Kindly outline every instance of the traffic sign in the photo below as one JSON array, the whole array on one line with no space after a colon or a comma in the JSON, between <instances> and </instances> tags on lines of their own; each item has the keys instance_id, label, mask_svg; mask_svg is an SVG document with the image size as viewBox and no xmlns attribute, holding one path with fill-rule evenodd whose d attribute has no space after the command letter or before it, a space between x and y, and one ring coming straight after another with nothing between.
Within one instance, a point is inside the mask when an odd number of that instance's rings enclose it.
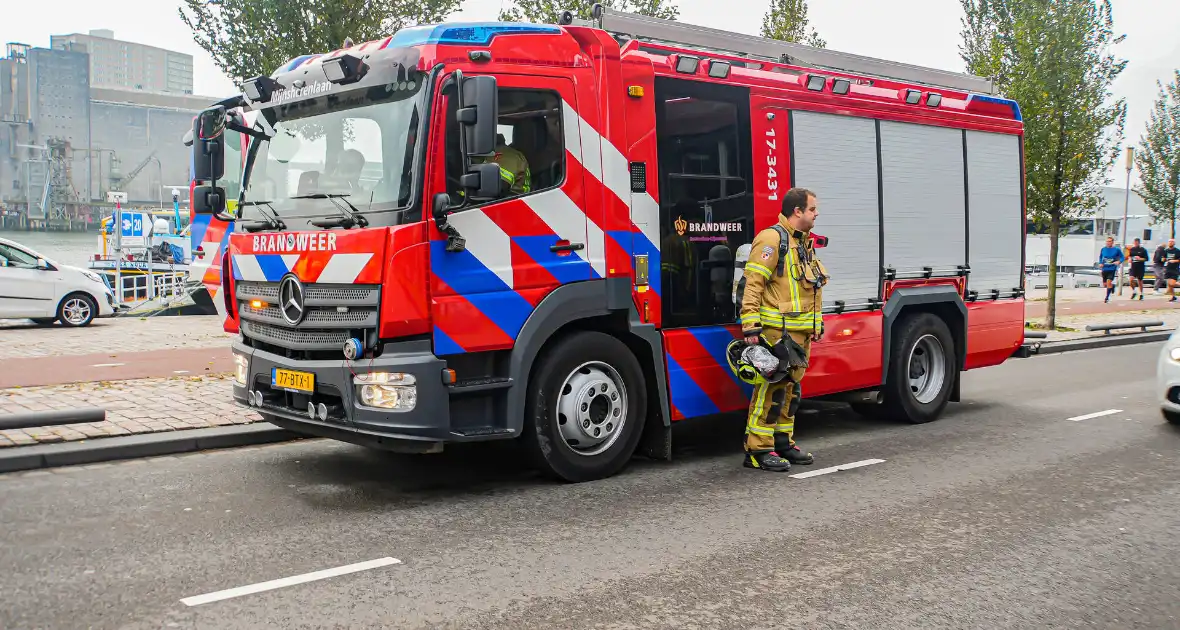
<instances>
[{"instance_id":1,"label":"traffic sign","mask_svg":"<svg viewBox=\"0 0 1180 630\"><path fill-rule=\"evenodd\" d=\"M123 238L134 237L142 238L144 235L145 224L147 221L147 215L140 213L121 213L121 232Z\"/></svg>"},{"instance_id":2,"label":"traffic sign","mask_svg":"<svg viewBox=\"0 0 1180 630\"><path fill-rule=\"evenodd\" d=\"M107 198L109 203L126 203L128 199L128 194L125 192L109 191L107 194Z\"/></svg>"}]
</instances>

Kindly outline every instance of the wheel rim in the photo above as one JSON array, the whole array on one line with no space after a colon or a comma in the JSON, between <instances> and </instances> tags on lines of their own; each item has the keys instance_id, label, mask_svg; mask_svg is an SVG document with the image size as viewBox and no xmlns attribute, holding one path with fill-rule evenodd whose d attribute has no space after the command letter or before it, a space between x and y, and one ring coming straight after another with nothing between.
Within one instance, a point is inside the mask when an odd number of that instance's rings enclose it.
<instances>
[{"instance_id":1,"label":"wheel rim","mask_svg":"<svg viewBox=\"0 0 1180 630\"><path fill-rule=\"evenodd\" d=\"M908 361L908 372L910 387L913 396L919 403L927 404L935 400L941 391L946 378L946 363L944 350L941 342L935 335L926 335L918 339L911 350Z\"/></svg>"},{"instance_id":2,"label":"wheel rim","mask_svg":"<svg viewBox=\"0 0 1180 630\"><path fill-rule=\"evenodd\" d=\"M70 298L65 304L63 310L64 319L73 324L81 324L89 319L91 312L91 307L83 298Z\"/></svg>"},{"instance_id":3,"label":"wheel rim","mask_svg":"<svg viewBox=\"0 0 1180 630\"><path fill-rule=\"evenodd\" d=\"M617 370L603 362L587 362L574 369L562 384L557 403L557 419L560 432L565 443L576 454L589 457L603 453L612 447L618 439L627 421L627 392L622 378Z\"/></svg>"}]
</instances>

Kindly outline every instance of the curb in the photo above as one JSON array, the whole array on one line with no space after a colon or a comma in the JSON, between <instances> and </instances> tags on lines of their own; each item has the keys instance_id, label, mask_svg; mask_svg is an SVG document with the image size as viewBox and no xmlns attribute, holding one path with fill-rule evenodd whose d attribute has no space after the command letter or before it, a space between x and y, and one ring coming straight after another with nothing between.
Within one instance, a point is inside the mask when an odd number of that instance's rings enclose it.
<instances>
[{"instance_id":1,"label":"curb","mask_svg":"<svg viewBox=\"0 0 1180 630\"><path fill-rule=\"evenodd\" d=\"M1144 333L1138 333L1118 335L1104 335L1099 337L1047 342L1042 342L1039 349L1034 356L1038 355L1055 354L1075 351L1132 345L1166 341L1173 334L1174 330L1164 330Z\"/></svg>"},{"instance_id":2,"label":"curb","mask_svg":"<svg viewBox=\"0 0 1180 630\"><path fill-rule=\"evenodd\" d=\"M0 448L0 473L11 472L185 453L205 450L230 448L297 440L307 436L283 429L269 423L261 421L253 424L103 438L83 441Z\"/></svg>"}]
</instances>

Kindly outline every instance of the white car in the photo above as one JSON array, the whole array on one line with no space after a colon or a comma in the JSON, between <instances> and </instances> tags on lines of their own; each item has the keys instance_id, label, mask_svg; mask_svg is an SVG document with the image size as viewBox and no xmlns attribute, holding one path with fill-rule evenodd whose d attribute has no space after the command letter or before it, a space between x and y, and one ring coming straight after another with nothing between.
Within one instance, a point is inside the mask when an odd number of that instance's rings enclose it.
<instances>
[{"instance_id":1,"label":"white car","mask_svg":"<svg viewBox=\"0 0 1180 630\"><path fill-rule=\"evenodd\" d=\"M1180 331L1172 334L1165 343L1160 354L1157 367L1157 394L1161 408L1162 415L1170 423L1180 425Z\"/></svg>"},{"instance_id":2,"label":"white car","mask_svg":"<svg viewBox=\"0 0 1180 630\"><path fill-rule=\"evenodd\" d=\"M115 314L113 293L104 280L97 274L88 270L59 264L28 248L6 239L0 238L0 319L31 319L38 323L49 324L58 321L67 326L87 326L97 317L105 317Z\"/></svg>"}]
</instances>

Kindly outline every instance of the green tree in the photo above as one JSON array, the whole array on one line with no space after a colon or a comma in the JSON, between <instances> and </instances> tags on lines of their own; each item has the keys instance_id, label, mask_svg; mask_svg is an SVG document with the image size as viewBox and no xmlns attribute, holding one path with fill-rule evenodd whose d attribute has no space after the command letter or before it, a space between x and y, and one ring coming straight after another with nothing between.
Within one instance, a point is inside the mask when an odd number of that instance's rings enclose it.
<instances>
[{"instance_id":1,"label":"green tree","mask_svg":"<svg viewBox=\"0 0 1180 630\"><path fill-rule=\"evenodd\" d=\"M1058 239L1063 221L1091 215L1100 202L1100 190L1109 180L1109 171L1119 155L1126 113L1125 101L1112 98L1111 84L1125 68L1127 61L1116 58L1110 48L1124 38L1114 35L1111 0L960 0L964 10L961 55L971 73L994 78L1000 91L1020 104L1024 119L1027 204L1032 220L1049 228L1050 242L1047 328L1055 329Z\"/></svg>"},{"instance_id":2,"label":"green tree","mask_svg":"<svg viewBox=\"0 0 1180 630\"><path fill-rule=\"evenodd\" d=\"M1172 239L1176 237L1176 226L1177 214L1180 209L1180 70L1177 70L1171 83L1167 85L1159 84L1160 92L1134 160L1139 170L1141 184L1134 189L1150 209L1153 223L1170 223Z\"/></svg>"},{"instance_id":3,"label":"green tree","mask_svg":"<svg viewBox=\"0 0 1180 630\"><path fill-rule=\"evenodd\" d=\"M259 75L268 75L290 59L309 53L325 53L342 47L347 37L358 43L383 38L406 26L440 21L459 8L463 0L184 0L178 11L181 18L192 31L196 43L212 56L218 67L236 82Z\"/></svg>"},{"instance_id":4,"label":"green tree","mask_svg":"<svg viewBox=\"0 0 1180 630\"><path fill-rule=\"evenodd\" d=\"M826 48L826 41L821 38L816 30L809 26L808 13L808 8L806 0L771 0L770 6L764 18L761 33L763 37L808 45L820 48Z\"/></svg>"},{"instance_id":5,"label":"green tree","mask_svg":"<svg viewBox=\"0 0 1180 630\"><path fill-rule=\"evenodd\" d=\"M500 21L529 22L543 24L556 24L559 20L561 13L566 10L574 11L579 18L586 20L591 19L591 10L594 4L600 3L609 8L665 19L676 20L679 16L679 9L673 5L675 0L513 0L512 6L500 12Z\"/></svg>"}]
</instances>

